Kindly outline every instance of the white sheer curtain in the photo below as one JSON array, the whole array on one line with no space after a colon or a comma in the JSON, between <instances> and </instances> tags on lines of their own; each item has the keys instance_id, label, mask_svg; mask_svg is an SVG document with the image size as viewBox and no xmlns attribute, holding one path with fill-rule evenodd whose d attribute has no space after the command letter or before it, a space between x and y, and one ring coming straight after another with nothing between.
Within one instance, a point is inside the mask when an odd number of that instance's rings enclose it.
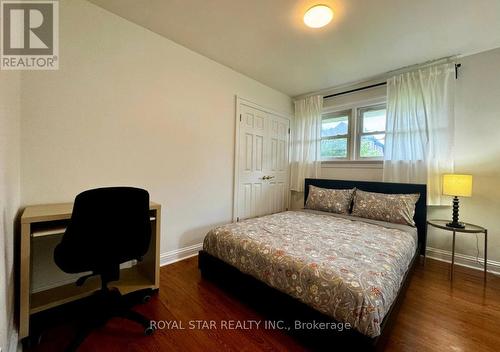
<instances>
[{"instance_id":1,"label":"white sheer curtain","mask_svg":"<svg viewBox=\"0 0 500 352\"><path fill-rule=\"evenodd\" d=\"M384 181L410 183L427 183L428 205L441 205L441 174L453 172L454 124L455 70L454 63L450 63L417 70L396 76L388 80L387 91L387 115L386 142L383 175Z\"/></svg>"},{"instance_id":2,"label":"white sheer curtain","mask_svg":"<svg viewBox=\"0 0 500 352\"><path fill-rule=\"evenodd\" d=\"M321 164L320 160L319 149L321 122L321 117L323 101L322 96L312 96L301 100L295 101L295 118L293 124L292 150L291 155L291 191L304 192L304 178L316 178L319 176Z\"/></svg>"}]
</instances>

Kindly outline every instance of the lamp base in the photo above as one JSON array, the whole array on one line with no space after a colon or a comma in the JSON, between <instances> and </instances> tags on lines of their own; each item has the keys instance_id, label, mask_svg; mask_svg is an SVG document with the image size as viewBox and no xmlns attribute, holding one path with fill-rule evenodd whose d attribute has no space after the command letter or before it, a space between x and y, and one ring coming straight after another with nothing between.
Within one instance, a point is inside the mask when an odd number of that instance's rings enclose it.
<instances>
[{"instance_id":1,"label":"lamp base","mask_svg":"<svg viewBox=\"0 0 500 352\"><path fill-rule=\"evenodd\" d=\"M465 225L463 223L459 222L451 222L446 224L447 227L455 228L459 228L461 229L465 228Z\"/></svg>"},{"instance_id":2,"label":"lamp base","mask_svg":"<svg viewBox=\"0 0 500 352\"><path fill-rule=\"evenodd\" d=\"M455 196L453 200L453 207L452 220L451 222L446 224L447 227L463 229L465 226L463 223L459 222L459 200L457 196Z\"/></svg>"}]
</instances>

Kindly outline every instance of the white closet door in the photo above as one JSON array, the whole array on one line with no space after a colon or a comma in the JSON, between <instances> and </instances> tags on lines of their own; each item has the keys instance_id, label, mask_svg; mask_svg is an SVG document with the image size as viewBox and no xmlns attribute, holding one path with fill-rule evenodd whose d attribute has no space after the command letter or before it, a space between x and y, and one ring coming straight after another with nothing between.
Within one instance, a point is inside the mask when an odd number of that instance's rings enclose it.
<instances>
[{"instance_id":1,"label":"white closet door","mask_svg":"<svg viewBox=\"0 0 500 352\"><path fill-rule=\"evenodd\" d=\"M240 220L286 210L288 202L288 154L289 132L289 120L272 114L248 105L241 103L239 107L238 145L237 168L235 194L235 220Z\"/></svg>"},{"instance_id":2,"label":"white closet door","mask_svg":"<svg viewBox=\"0 0 500 352\"><path fill-rule=\"evenodd\" d=\"M274 213L284 211L288 203L288 179L289 181L288 172L289 160L288 156L289 124L289 120L280 117L275 115L268 115L269 127L269 153L267 159L269 163L267 174L269 178L267 186L268 188L266 192L268 208L266 213Z\"/></svg>"}]
</instances>

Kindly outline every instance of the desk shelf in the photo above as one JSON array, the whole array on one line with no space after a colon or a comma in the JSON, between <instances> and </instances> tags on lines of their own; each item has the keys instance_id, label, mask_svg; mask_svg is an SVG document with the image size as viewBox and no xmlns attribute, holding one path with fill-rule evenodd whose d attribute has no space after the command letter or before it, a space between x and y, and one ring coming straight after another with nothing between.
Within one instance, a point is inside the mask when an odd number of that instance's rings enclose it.
<instances>
[{"instance_id":1,"label":"desk shelf","mask_svg":"<svg viewBox=\"0 0 500 352\"><path fill-rule=\"evenodd\" d=\"M78 286L74 283L64 285L31 294L30 314L34 314L45 310L89 296L94 292L100 289L100 280L97 275L86 280L83 286ZM144 289L152 289L156 288L155 283L147 276L143 274L138 266L120 270L120 281L111 282L109 286L118 288L121 294L125 294Z\"/></svg>"}]
</instances>

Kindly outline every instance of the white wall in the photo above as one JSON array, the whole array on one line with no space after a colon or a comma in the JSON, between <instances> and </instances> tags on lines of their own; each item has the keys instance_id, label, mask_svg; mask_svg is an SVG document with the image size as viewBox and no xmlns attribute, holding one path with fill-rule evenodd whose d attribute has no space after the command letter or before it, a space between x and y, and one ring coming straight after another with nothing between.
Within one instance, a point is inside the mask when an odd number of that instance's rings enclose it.
<instances>
[{"instance_id":1,"label":"white wall","mask_svg":"<svg viewBox=\"0 0 500 352\"><path fill-rule=\"evenodd\" d=\"M490 260L500 261L500 48L493 50L466 57L460 60L462 66L457 83L456 108L456 125L455 172L473 174L473 194L471 198L461 198L460 215L461 220L484 226L489 230L488 255ZM476 257L476 237L472 235L457 235L456 251ZM428 245L437 248L451 250L451 236L440 231L430 230ZM429 211L429 218L451 218L451 208L434 208ZM483 236L479 235L480 258L483 256Z\"/></svg>"},{"instance_id":2,"label":"white wall","mask_svg":"<svg viewBox=\"0 0 500 352\"><path fill-rule=\"evenodd\" d=\"M462 66L457 84L456 103L456 154L455 173L468 173L474 175L473 197L461 199L460 215L462 220L487 227L489 231L488 258L500 262L500 100L500 48L493 50L465 57L460 60ZM382 168L346 167L339 168L322 168L321 176L325 178L376 181L382 181ZM451 251L451 234L445 232L429 228L428 247ZM456 252L476 257L476 235L457 235ZM428 219L446 219L451 217L451 207L430 207L428 211ZM302 195L295 194L294 199L294 207L300 206L303 200ZM479 235L479 257L483 257L483 236Z\"/></svg>"},{"instance_id":3,"label":"white wall","mask_svg":"<svg viewBox=\"0 0 500 352\"><path fill-rule=\"evenodd\" d=\"M235 98L236 94L277 111L292 114L291 98L85 1L60 1L60 70L52 72L25 72L22 79L22 205L72 201L77 193L92 187L116 185L132 185L149 189L152 200L163 204L161 253L200 243L207 231L215 225L232 221Z\"/></svg>"},{"instance_id":4,"label":"white wall","mask_svg":"<svg viewBox=\"0 0 500 352\"><path fill-rule=\"evenodd\" d=\"M14 220L20 203L20 72L12 72L0 71L0 214L0 318L0 350L5 351L14 350L17 345L17 334L14 327L14 269L13 265L14 251Z\"/></svg>"}]
</instances>

